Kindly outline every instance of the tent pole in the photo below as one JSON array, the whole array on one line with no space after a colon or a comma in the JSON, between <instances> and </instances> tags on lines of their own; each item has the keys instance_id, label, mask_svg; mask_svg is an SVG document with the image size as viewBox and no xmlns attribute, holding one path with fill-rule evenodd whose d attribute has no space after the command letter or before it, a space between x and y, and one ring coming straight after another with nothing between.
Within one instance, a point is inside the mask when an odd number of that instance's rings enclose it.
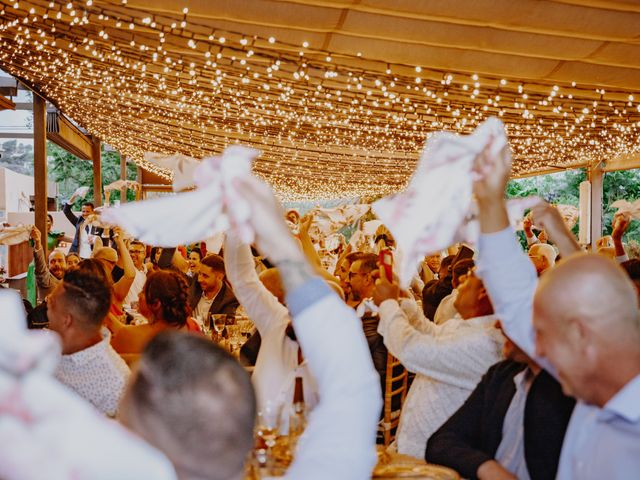
<instances>
[{"instance_id":1,"label":"tent pole","mask_svg":"<svg viewBox=\"0 0 640 480\"><path fill-rule=\"evenodd\" d=\"M601 238L602 234L603 198L603 177L602 162L598 162L595 166L590 168L588 172L591 185L591 251L597 251L597 241Z\"/></svg>"},{"instance_id":2,"label":"tent pole","mask_svg":"<svg viewBox=\"0 0 640 480\"><path fill-rule=\"evenodd\" d=\"M48 259L47 244L47 230L46 226L47 222L48 198L47 185L47 168L46 127L46 101L41 97L37 93L33 92L33 113L34 147L34 184L35 206L35 225L40 231L42 235L42 245L44 252L44 257Z\"/></svg>"}]
</instances>

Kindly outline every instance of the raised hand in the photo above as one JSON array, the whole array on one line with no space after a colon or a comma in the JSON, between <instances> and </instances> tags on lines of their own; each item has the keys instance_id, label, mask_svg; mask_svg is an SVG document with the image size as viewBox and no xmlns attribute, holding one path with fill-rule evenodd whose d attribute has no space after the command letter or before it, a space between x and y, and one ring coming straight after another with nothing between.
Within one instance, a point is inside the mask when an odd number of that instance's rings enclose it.
<instances>
[{"instance_id":1,"label":"raised hand","mask_svg":"<svg viewBox=\"0 0 640 480\"><path fill-rule=\"evenodd\" d=\"M561 255L564 257L581 250L575 238L568 228L561 214L558 209L543 200L531 208L531 215L535 223L546 231L550 239L557 245Z\"/></svg>"},{"instance_id":2,"label":"raised hand","mask_svg":"<svg viewBox=\"0 0 640 480\"><path fill-rule=\"evenodd\" d=\"M623 213L614 215L612 236L614 240L621 239L624 234L627 230L629 226L630 222L630 216L627 214L621 214Z\"/></svg>"},{"instance_id":3,"label":"raised hand","mask_svg":"<svg viewBox=\"0 0 640 480\"><path fill-rule=\"evenodd\" d=\"M39 229L37 227L33 226L30 236L34 243L34 247L36 250L40 250L42 246L41 239L41 233Z\"/></svg>"},{"instance_id":4,"label":"raised hand","mask_svg":"<svg viewBox=\"0 0 640 480\"><path fill-rule=\"evenodd\" d=\"M392 282L389 281L384 274L379 276L378 280L376 280L375 288L373 294L373 300L375 304L379 306L383 301L390 299L398 300L400 293L400 289L396 279Z\"/></svg>"}]
</instances>

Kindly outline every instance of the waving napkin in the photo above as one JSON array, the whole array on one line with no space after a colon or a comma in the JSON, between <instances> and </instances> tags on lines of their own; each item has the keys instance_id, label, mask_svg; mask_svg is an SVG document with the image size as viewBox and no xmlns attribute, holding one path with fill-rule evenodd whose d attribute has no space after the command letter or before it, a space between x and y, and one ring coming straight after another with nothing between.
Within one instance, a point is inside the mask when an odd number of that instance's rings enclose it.
<instances>
[{"instance_id":1,"label":"waving napkin","mask_svg":"<svg viewBox=\"0 0 640 480\"><path fill-rule=\"evenodd\" d=\"M617 200L611 204L611 208L618 208L616 215L621 214L625 214L629 216L634 219L640 219L640 199L633 202L630 202L626 200Z\"/></svg>"},{"instance_id":2,"label":"waving napkin","mask_svg":"<svg viewBox=\"0 0 640 480\"><path fill-rule=\"evenodd\" d=\"M195 190L161 198L131 203L104 210L102 214L102 221L120 226L137 239L154 246L169 247L198 242L224 231L232 227L245 243L252 243L254 233L248 222L250 211L250 206L235 189L233 183L236 178L251 175L252 162L259 155L260 151L240 146L233 146L226 149L221 156L204 158L193 172L192 183L196 185Z\"/></svg>"},{"instance_id":3,"label":"waving napkin","mask_svg":"<svg viewBox=\"0 0 640 480\"><path fill-rule=\"evenodd\" d=\"M104 187L104 193L116 190L120 190L123 188L131 189L132 190L136 190L140 188L140 183L136 181L128 180L124 180L120 179L120 180L115 181Z\"/></svg>"},{"instance_id":4,"label":"waving napkin","mask_svg":"<svg viewBox=\"0 0 640 480\"><path fill-rule=\"evenodd\" d=\"M399 194L379 200L373 204L373 210L392 233L397 243L396 264L401 285L408 286L415 272L415 267L427 254L439 251L459 241L475 243L479 232L472 201L473 168L477 157L486 147L490 147L490 154L496 155L508 144L502 122L495 118L490 118L479 126L472 134L465 136L444 132L437 133L429 138L416 169L407 188ZM526 205L528 201L518 202L518 207Z\"/></svg>"},{"instance_id":5,"label":"waving napkin","mask_svg":"<svg viewBox=\"0 0 640 480\"><path fill-rule=\"evenodd\" d=\"M311 212L314 216L314 222L317 226L320 234L323 236L327 236L337 232L345 226L351 225L359 220L364 215L370 211L371 206L367 204L353 204L351 205L343 205L333 208L314 208Z\"/></svg>"},{"instance_id":6,"label":"waving napkin","mask_svg":"<svg viewBox=\"0 0 640 480\"><path fill-rule=\"evenodd\" d=\"M162 168L168 169L173 172L173 190L177 192L194 187L196 184L194 175L200 161L194 158L177 153L169 156L157 153L147 152L144 157L145 160Z\"/></svg>"},{"instance_id":7,"label":"waving napkin","mask_svg":"<svg viewBox=\"0 0 640 480\"><path fill-rule=\"evenodd\" d=\"M30 239L31 232L33 228L33 225L19 225L17 226L10 226L6 227L0 226L0 245L16 245L24 242Z\"/></svg>"},{"instance_id":8,"label":"waving napkin","mask_svg":"<svg viewBox=\"0 0 640 480\"><path fill-rule=\"evenodd\" d=\"M115 421L109 420L98 412L89 404L54 379L52 375L60 359L60 345L56 335L47 330L27 331L23 305L17 293L8 290L0 292L0 311L3 317L0 322L0 445L0 478L7 480L97 480L154 478L163 480L176 479L173 467L163 455L128 432Z\"/></svg>"}]
</instances>

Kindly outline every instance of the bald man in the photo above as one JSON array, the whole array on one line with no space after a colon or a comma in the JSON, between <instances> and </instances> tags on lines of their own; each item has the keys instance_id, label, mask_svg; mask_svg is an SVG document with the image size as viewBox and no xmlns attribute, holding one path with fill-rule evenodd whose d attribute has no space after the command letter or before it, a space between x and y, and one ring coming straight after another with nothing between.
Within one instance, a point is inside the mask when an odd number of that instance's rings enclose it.
<instances>
[{"instance_id":1,"label":"bald man","mask_svg":"<svg viewBox=\"0 0 640 480\"><path fill-rule=\"evenodd\" d=\"M528 253L531 261L536 269L538 275L540 275L547 270L551 268L555 265L557 254L553 246L545 243L538 243L531 246Z\"/></svg>"},{"instance_id":2,"label":"bald man","mask_svg":"<svg viewBox=\"0 0 640 480\"><path fill-rule=\"evenodd\" d=\"M577 398L578 402L571 419L564 441L557 475L557 479L622 479L637 478L640 471L640 324L634 287L622 269L606 257L578 252L579 248L557 211L544 202L533 209L534 221L546 230L566 261L538 279L532 264L522 252L509 225L504 200L504 192L510 173L510 152L506 149L500 155L490 156L486 151L479 157L477 167L486 177L473 185L479 203L481 228L479 269L507 335L542 366L559 379L565 392ZM504 472L493 472L492 478L507 478Z\"/></svg>"}]
</instances>

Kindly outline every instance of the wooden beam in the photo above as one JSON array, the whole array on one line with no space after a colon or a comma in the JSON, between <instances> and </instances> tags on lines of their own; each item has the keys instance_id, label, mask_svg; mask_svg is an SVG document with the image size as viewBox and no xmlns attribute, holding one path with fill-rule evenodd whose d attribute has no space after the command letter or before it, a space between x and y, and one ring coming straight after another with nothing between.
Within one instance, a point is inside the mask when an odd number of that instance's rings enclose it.
<instances>
[{"instance_id":1,"label":"wooden beam","mask_svg":"<svg viewBox=\"0 0 640 480\"><path fill-rule=\"evenodd\" d=\"M602 234L603 196L603 173L601 163L598 163L597 165L589 170L589 178L591 185L591 247L592 251L597 251L597 241L601 238Z\"/></svg>"},{"instance_id":2,"label":"wooden beam","mask_svg":"<svg viewBox=\"0 0 640 480\"><path fill-rule=\"evenodd\" d=\"M47 137L62 148L83 160L93 160L92 142L91 138L78 129L74 124L57 111L50 111L47 115Z\"/></svg>"},{"instance_id":3,"label":"wooden beam","mask_svg":"<svg viewBox=\"0 0 640 480\"><path fill-rule=\"evenodd\" d=\"M120 176L121 180L127 180L127 157L120 153ZM127 190L129 190L125 187L120 190L120 200L121 204L127 202Z\"/></svg>"},{"instance_id":4,"label":"wooden beam","mask_svg":"<svg viewBox=\"0 0 640 480\"><path fill-rule=\"evenodd\" d=\"M46 228L48 195L47 190L47 161L46 138L46 104L45 100L34 92L33 99L34 153L34 182L35 204L35 225L40 231L42 235L42 245L44 250L45 258L47 258L47 230Z\"/></svg>"},{"instance_id":5,"label":"wooden beam","mask_svg":"<svg viewBox=\"0 0 640 480\"><path fill-rule=\"evenodd\" d=\"M7 96L17 96L18 87L18 83L16 79L12 77L0 77L0 94Z\"/></svg>"},{"instance_id":6,"label":"wooden beam","mask_svg":"<svg viewBox=\"0 0 640 480\"><path fill-rule=\"evenodd\" d=\"M94 205L96 207L102 206L102 177L101 154L101 142L95 135L92 139L92 154L91 156L93 164Z\"/></svg>"},{"instance_id":7,"label":"wooden beam","mask_svg":"<svg viewBox=\"0 0 640 480\"><path fill-rule=\"evenodd\" d=\"M7 110L7 109L11 110L15 110L16 108L16 104L11 100L2 95L0 95L0 110Z\"/></svg>"}]
</instances>

